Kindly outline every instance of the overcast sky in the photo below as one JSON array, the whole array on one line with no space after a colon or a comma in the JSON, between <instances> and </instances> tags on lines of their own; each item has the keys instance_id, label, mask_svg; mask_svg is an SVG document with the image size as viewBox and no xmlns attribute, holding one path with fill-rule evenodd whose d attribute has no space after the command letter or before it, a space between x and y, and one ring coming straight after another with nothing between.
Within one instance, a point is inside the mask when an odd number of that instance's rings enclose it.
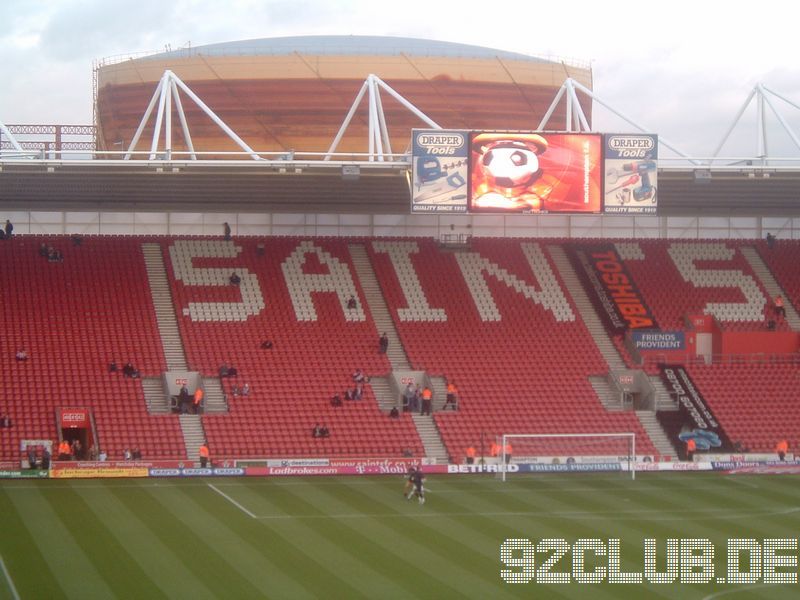
<instances>
[{"instance_id":1,"label":"overcast sky","mask_svg":"<svg viewBox=\"0 0 800 600\"><path fill-rule=\"evenodd\" d=\"M592 62L595 93L617 110L694 156L708 156L716 148L751 89L759 82L800 105L800 51L796 3L772 0L744 3L675 0L642 2L505 0L405 0L398 2L367 0L0 0L0 121L7 123L92 123L92 60L116 55L178 47L246 39L298 35L383 35L416 37L466 43L535 55L573 58ZM742 128L723 149L723 156L755 155L755 105L745 114ZM800 154L770 113L771 152L775 155ZM595 130L631 130L608 112L595 108ZM800 111L775 98L775 108L796 131L800 131Z\"/></svg>"}]
</instances>

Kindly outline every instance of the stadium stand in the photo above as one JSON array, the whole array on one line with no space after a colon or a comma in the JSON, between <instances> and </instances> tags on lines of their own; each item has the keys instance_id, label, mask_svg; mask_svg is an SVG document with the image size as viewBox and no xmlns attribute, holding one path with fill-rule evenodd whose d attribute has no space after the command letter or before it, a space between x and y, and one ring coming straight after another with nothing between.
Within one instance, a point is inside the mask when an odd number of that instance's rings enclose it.
<instances>
[{"instance_id":1,"label":"stadium stand","mask_svg":"<svg viewBox=\"0 0 800 600\"><path fill-rule=\"evenodd\" d=\"M738 249L737 243L724 241L647 240L624 244L623 259L662 329L683 329L687 315L705 313L713 314L724 329L742 331L763 329L770 314L769 296ZM786 328L786 323L780 323L777 328Z\"/></svg>"},{"instance_id":2,"label":"stadium stand","mask_svg":"<svg viewBox=\"0 0 800 600\"><path fill-rule=\"evenodd\" d=\"M459 411L437 411L434 418L451 459L461 461L468 445L488 444L502 433L575 433L636 432L639 453L657 453L634 413L607 411L587 379L609 369L566 292L546 246L563 240L472 239L470 249L441 249L433 239L238 238L234 241L206 238L86 237L79 246L66 237L21 236L0 242L0 269L4 335L0 342L0 411L8 411L15 425L0 436L0 460L18 460L20 439L55 439L57 407L91 408L101 445L112 458L121 458L124 447L138 445L146 458L187 458L177 416L148 414L140 381L107 372L108 361L133 362L144 376L158 377L166 368L141 249L144 240L161 245L189 367L213 378L223 362L237 367L238 377L222 379L229 412L201 417L213 457L229 458L343 456L395 457L407 451L421 457L425 450L409 414L390 420L367 383L362 401L347 401L337 409L328 400L353 385L351 373L359 367L369 376L385 376L390 370L389 360L376 348L379 335L352 264L348 243L364 244L412 367L458 383ZM617 243L617 249L662 328L683 328L685 315L711 308L727 330L762 330L770 308L767 294L738 248L748 242L698 242L651 240ZM731 438L755 450L768 451L800 417L787 399L796 397L799 367L791 362L690 365L691 374ZM773 249L752 241L795 305L800 283L792 267L797 244L779 241ZM62 251L64 262L50 262L37 252L42 242ZM330 438L313 439L310 432L317 422L330 428ZM250 384L249 396L234 395L232 387ZM13 354L24 347L31 359L19 363ZM234 270L242 278L238 286L229 282ZM632 362L619 338L616 347ZM275 344L269 350L260 347L267 338ZM356 299L356 308L346 306L351 295ZM554 445L553 453L570 453Z\"/></svg>"},{"instance_id":3,"label":"stadium stand","mask_svg":"<svg viewBox=\"0 0 800 600\"><path fill-rule=\"evenodd\" d=\"M562 433L635 432L640 453L656 453L635 414L605 411L590 384L587 376L605 373L609 369L563 291L552 263L539 243L497 239L472 239L472 249L481 255L440 250L433 240L414 240L376 241L368 246L378 279L413 367L457 381L460 393L459 411L441 411L434 416L451 457L462 462L466 448L480 443L482 434L486 446L502 433ZM421 288L414 291L415 282L408 277L410 264ZM407 300L404 291L413 290L413 296Z\"/></svg>"},{"instance_id":4,"label":"stadium stand","mask_svg":"<svg viewBox=\"0 0 800 600\"><path fill-rule=\"evenodd\" d=\"M201 371L205 376L215 376L223 361L238 368L237 379L222 379L230 407L227 415L204 414L203 423L213 456L239 457L344 455L378 457L399 456L406 450L419 457L425 452L409 415L393 420L380 411L370 386L366 384L362 401L345 401L341 408L331 407L330 397L354 386L350 375L359 367L369 376L385 375L390 369L386 356L378 353L378 333L353 272L346 242L342 239L240 238L234 242L202 240L163 241L165 261L170 273L178 320L190 368ZM315 423L326 424L331 434L329 438L313 439L310 434ZM251 386L248 397L233 396L231 388L246 382ZM243 279L239 286L229 285L228 277L234 269ZM357 299L357 309L349 310L346 303L352 293ZM267 351L259 346L268 338L275 346ZM251 312L243 323L242 312Z\"/></svg>"},{"instance_id":5,"label":"stadium stand","mask_svg":"<svg viewBox=\"0 0 800 600\"><path fill-rule=\"evenodd\" d=\"M138 239L108 237L86 237L78 247L67 237L16 236L0 243L0 302L2 306L3 334L0 338L0 410L7 409L15 424L0 437L0 460L18 460L20 439L57 439L56 408L61 407L85 407L92 410L100 443L111 459L121 460L124 447L139 445L145 458L171 458L185 454L178 419L170 415L158 416L147 413L140 380L124 379L120 373L108 373L109 361L131 361L145 376L159 376L165 365ZM38 253L41 243L55 247L63 253L63 262L50 262ZM21 363L14 359L15 352L23 347L31 358Z\"/></svg>"},{"instance_id":6,"label":"stadium stand","mask_svg":"<svg viewBox=\"0 0 800 600\"><path fill-rule=\"evenodd\" d=\"M775 240L773 248L769 248L766 242L754 242L753 246L757 248L759 254L779 284L786 293L786 300L792 304L796 309L800 310L800 274L797 267L798 243L793 240Z\"/></svg>"},{"instance_id":7,"label":"stadium stand","mask_svg":"<svg viewBox=\"0 0 800 600\"><path fill-rule=\"evenodd\" d=\"M778 440L789 439L791 449L797 447L797 433L800 429L800 406L796 400L800 391L800 365L795 361L776 363L738 361L713 365L693 364L686 367L730 439L753 452L772 452Z\"/></svg>"}]
</instances>

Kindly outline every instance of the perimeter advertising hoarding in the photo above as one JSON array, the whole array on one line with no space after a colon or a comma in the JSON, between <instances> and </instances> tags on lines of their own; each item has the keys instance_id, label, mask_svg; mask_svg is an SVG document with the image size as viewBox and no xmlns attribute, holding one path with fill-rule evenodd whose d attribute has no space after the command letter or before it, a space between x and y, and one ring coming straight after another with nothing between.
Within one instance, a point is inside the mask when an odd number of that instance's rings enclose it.
<instances>
[{"instance_id":1,"label":"perimeter advertising hoarding","mask_svg":"<svg viewBox=\"0 0 800 600\"><path fill-rule=\"evenodd\" d=\"M473 132L470 141L470 211L480 213L597 213L601 212L602 137L598 134L501 132Z\"/></svg>"},{"instance_id":2,"label":"perimeter advertising hoarding","mask_svg":"<svg viewBox=\"0 0 800 600\"><path fill-rule=\"evenodd\" d=\"M604 139L604 149L605 153L604 168L605 175L603 196L604 202L604 212L609 213L638 214L655 214L657 210L657 178L658 136L651 134L605 134Z\"/></svg>"},{"instance_id":3,"label":"perimeter advertising hoarding","mask_svg":"<svg viewBox=\"0 0 800 600\"><path fill-rule=\"evenodd\" d=\"M469 131L445 130L412 130L412 213L467 213L467 207L469 136Z\"/></svg>"}]
</instances>

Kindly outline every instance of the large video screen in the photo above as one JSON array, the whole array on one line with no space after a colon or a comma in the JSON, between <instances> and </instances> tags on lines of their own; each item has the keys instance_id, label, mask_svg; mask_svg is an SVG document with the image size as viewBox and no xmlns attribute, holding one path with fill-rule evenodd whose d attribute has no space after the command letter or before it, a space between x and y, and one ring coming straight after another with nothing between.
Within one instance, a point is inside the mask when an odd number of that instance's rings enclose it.
<instances>
[{"instance_id":1,"label":"large video screen","mask_svg":"<svg viewBox=\"0 0 800 600\"><path fill-rule=\"evenodd\" d=\"M577 213L599 213L602 208L602 136L596 134L500 132L474 132L470 139L470 172L469 211L479 213L535 213L554 212Z\"/></svg>"}]
</instances>

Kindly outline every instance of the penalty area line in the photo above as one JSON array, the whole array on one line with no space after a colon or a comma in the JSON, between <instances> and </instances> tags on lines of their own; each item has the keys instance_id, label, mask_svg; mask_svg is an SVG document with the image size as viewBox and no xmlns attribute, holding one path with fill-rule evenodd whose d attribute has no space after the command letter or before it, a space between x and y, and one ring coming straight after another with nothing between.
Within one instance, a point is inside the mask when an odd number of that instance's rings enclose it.
<instances>
[{"instance_id":1,"label":"penalty area line","mask_svg":"<svg viewBox=\"0 0 800 600\"><path fill-rule=\"evenodd\" d=\"M246 514L253 519L259 518L253 513L246 508L241 504L219 489L215 485L208 483L207 485L215 492L220 495L237 508Z\"/></svg>"},{"instance_id":2,"label":"penalty area line","mask_svg":"<svg viewBox=\"0 0 800 600\"><path fill-rule=\"evenodd\" d=\"M12 595L15 600L20 600L20 597L18 593L8 570L1 556L0 557L0 567L7 581Z\"/></svg>"}]
</instances>

